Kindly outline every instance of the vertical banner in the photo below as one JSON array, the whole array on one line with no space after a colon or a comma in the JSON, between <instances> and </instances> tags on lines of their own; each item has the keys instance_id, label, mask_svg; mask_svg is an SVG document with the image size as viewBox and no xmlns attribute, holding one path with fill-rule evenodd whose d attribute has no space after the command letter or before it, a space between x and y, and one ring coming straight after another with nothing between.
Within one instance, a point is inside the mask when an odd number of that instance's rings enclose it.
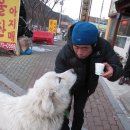
<instances>
[{"instance_id":1,"label":"vertical banner","mask_svg":"<svg viewBox=\"0 0 130 130\"><path fill-rule=\"evenodd\" d=\"M16 48L17 38L18 24L19 16L20 0L0 0L0 48L3 48L7 50L15 50Z\"/></svg>"},{"instance_id":2,"label":"vertical banner","mask_svg":"<svg viewBox=\"0 0 130 130\"><path fill-rule=\"evenodd\" d=\"M80 19L83 21L89 21L89 19L91 7L92 0L82 0L80 11Z\"/></svg>"},{"instance_id":3,"label":"vertical banner","mask_svg":"<svg viewBox=\"0 0 130 130\"><path fill-rule=\"evenodd\" d=\"M57 20L50 19L49 21L49 25L48 32L51 32L56 33L57 29Z\"/></svg>"}]
</instances>

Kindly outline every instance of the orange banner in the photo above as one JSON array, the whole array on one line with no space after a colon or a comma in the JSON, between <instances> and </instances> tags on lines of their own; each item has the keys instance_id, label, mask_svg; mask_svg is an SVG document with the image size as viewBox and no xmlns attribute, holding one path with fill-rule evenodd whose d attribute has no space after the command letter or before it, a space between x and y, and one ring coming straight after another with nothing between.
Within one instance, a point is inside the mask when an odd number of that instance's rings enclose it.
<instances>
[{"instance_id":1,"label":"orange banner","mask_svg":"<svg viewBox=\"0 0 130 130\"><path fill-rule=\"evenodd\" d=\"M20 0L0 0L0 48L3 48L9 50L14 50L16 49L17 37L18 26L19 14Z\"/></svg>"}]
</instances>

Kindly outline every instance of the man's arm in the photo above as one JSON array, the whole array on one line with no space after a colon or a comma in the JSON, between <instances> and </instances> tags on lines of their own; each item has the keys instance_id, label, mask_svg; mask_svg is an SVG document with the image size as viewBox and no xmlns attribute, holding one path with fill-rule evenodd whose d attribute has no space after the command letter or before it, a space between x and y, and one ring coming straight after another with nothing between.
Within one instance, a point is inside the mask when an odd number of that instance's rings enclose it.
<instances>
[{"instance_id":1,"label":"man's arm","mask_svg":"<svg viewBox=\"0 0 130 130\"><path fill-rule=\"evenodd\" d=\"M55 65L55 70L57 73L61 73L69 69L69 67L67 65L67 61L65 51L63 47L62 50L61 49L56 58Z\"/></svg>"},{"instance_id":2,"label":"man's arm","mask_svg":"<svg viewBox=\"0 0 130 130\"><path fill-rule=\"evenodd\" d=\"M104 63L105 65L105 71L103 75L104 77L111 81L115 81L121 77L123 72L123 67L119 59L119 58L114 51L109 42L108 42L106 43L105 44L105 54L106 62L108 63Z\"/></svg>"}]
</instances>

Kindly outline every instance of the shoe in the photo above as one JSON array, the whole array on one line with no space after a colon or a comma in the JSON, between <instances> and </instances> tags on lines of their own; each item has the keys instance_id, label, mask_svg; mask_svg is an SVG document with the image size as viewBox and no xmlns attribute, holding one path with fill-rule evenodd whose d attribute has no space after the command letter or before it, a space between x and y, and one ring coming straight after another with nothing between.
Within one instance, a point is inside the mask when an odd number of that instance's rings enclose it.
<instances>
[{"instance_id":1,"label":"shoe","mask_svg":"<svg viewBox=\"0 0 130 130\"><path fill-rule=\"evenodd\" d=\"M119 81L119 85L123 85L125 82L125 78L123 77L121 77Z\"/></svg>"},{"instance_id":2,"label":"shoe","mask_svg":"<svg viewBox=\"0 0 130 130\"><path fill-rule=\"evenodd\" d=\"M128 76L125 80L125 83L129 85L130 85L130 78Z\"/></svg>"}]
</instances>

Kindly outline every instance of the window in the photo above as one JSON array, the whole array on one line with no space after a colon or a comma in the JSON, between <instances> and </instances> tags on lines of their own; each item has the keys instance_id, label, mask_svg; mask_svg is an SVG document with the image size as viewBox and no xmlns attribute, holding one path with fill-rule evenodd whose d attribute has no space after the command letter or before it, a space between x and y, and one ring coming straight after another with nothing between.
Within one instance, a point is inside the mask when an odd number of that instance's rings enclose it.
<instances>
[{"instance_id":1,"label":"window","mask_svg":"<svg viewBox=\"0 0 130 130\"><path fill-rule=\"evenodd\" d=\"M126 16L123 16L121 19L118 31L116 41L116 46L123 48L125 47L125 42L126 44L127 37L130 37L130 18Z\"/></svg>"},{"instance_id":2,"label":"window","mask_svg":"<svg viewBox=\"0 0 130 130\"><path fill-rule=\"evenodd\" d=\"M117 34L116 41L116 46L123 48L125 47L125 45L127 37L122 36L118 35Z\"/></svg>"},{"instance_id":3,"label":"window","mask_svg":"<svg viewBox=\"0 0 130 130\"><path fill-rule=\"evenodd\" d=\"M120 25L118 31L118 35L125 36L130 36L130 18L128 19L123 19L120 21Z\"/></svg>"}]
</instances>

